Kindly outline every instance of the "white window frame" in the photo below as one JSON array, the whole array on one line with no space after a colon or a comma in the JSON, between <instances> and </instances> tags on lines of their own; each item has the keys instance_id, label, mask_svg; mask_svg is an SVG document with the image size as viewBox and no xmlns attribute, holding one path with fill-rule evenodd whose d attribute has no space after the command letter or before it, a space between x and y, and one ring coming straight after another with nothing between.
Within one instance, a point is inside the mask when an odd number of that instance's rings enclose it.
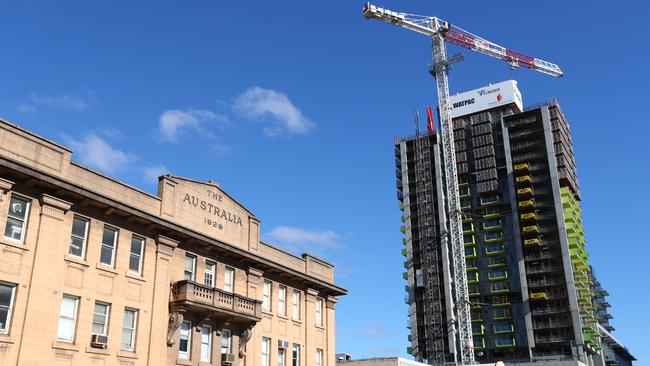
<instances>
[{"instance_id":1,"label":"white window frame","mask_svg":"<svg viewBox=\"0 0 650 366\"><path fill-rule=\"evenodd\" d=\"M277 358L278 362L277 361L277 366L285 366L286 364L286 350L283 348L279 348L278 350L278 354Z\"/></svg>"},{"instance_id":2,"label":"white window frame","mask_svg":"<svg viewBox=\"0 0 650 366\"><path fill-rule=\"evenodd\" d=\"M206 260L205 264L204 279L204 283L206 286L215 287L215 281L216 263L212 261L208 260Z\"/></svg>"},{"instance_id":3,"label":"white window frame","mask_svg":"<svg viewBox=\"0 0 650 366\"><path fill-rule=\"evenodd\" d=\"M322 366L323 360L323 350L318 348L316 350L315 358L316 356L315 365L316 366Z\"/></svg>"},{"instance_id":4,"label":"white window frame","mask_svg":"<svg viewBox=\"0 0 650 366\"><path fill-rule=\"evenodd\" d=\"M131 244L129 258L129 272L134 273L139 275L142 274L143 266L143 258L144 250L146 242L145 238L139 236L134 234L131 239ZM141 242L140 251L139 253L133 253L133 244L134 240L138 240ZM136 271L131 268L131 258L135 257L138 258L138 267Z\"/></svg>"},{"instance_id":5,"label":"white window frame","mask_svg":"<svg viewBox=\"0 0 650 366\"><path fill-rule=\"evenodd\" d=\"M316 301L316 317L315 322L317 326L323 326L323 307L324 303L322 298L317 298Z\"/></svg>"},{"instance_id":6,"label":"white window frame","mask_svg":"<svg viewBox=\"0 0 650 366\"><path fill-rule=\"evenodd\" d=\"M262 363L260 364L263 366L270 366L270 357L271 339L266 337L262 337L261 354L261 359Z\"/></svg>"},{"instance_id":7,"label":"white window frame","mask_svg":"<svg viewBox=\"0 0 650 366\"><path fill-rule=\"evenodd\" d=\"M291 366L300 366L300 348L301 348L300 344L293 343L292 346L292 362Z\"/></svg>"},{"instance_id":8,"label":"white window frame","mask_svg":"<svg viewBox=\"0 0 650 366\"><path fill-rule=\"evenodd\" d=\"M286 303L287 287L285 286L279 286L278 293L278 314L281 316L286 316L287 312Z\"/></svg>"},{"instance_id":9,"label":"white window frame","mask_svg":"<svg viewBox=\"0 0 650 366\"><path fill-rule=\"evenodd\" d=\"M262 309L265 311L269 312L271 311L272 291L272 282L267 280L264 280L263 285L263 296Z\"/></svg>"},{"instance_id":10,"label":"white window frame","mask_svg":"<svg viewBox=\"0 0 650 366\"><path fill-rule=\"evenodd\" d=\"M208 325L201 325L200 346L200 361L203 362L210 363L212 358L212 327ZM204 332L207 328L207 344L204 340ZM205 354L206 357L204 357L204 350Z\"/></svg>"},{"instance_id":11,"label":"white window frame","mask_svg":"<svg viewBox=\"0 0 650 366\"><path fill-rule=\"evenodd\" d=\"M196 277L196 267L197 257L194 255L188 253L185 255L184 262L184 279L186 280L195 281ZM191 260L191 272L189 272L190 276L190 279L186 278L188 271L186 267L188 262L188 259Z\"/></svg>"},{"instance_id":12,"label":"white window frame","mask_svg":"<svg viewBox=\"0 0 650 366\"><path fill-rule=\"evenodd\" d=\"M104 228L102 234L102 239L100 251L100 263L104 264L113 268L115 265L115 257L117 246L118 239L119 235L119 229L108 225L104 225ZM112 247L109 246L104 243L104 234L107 230L114 231L114 236L113 240ZM111 252L111 263L106 263L102 261L102 251L106 248L110 248Z\"/></svg>"},{"instance_id":13,"label":"white window frame","mask_svg":"<svg viewBox=\"0 0 650 366\"><path fill-rule=\"evenodd\" d=\"M9 333L12 314L15 298L17 285L8 283L0 282L0 286L11 288L11 294L9 304L8 306L4 305L0 305L0 308L4 308L7 309L7 317L4 328L0 328L0 334L7 334Z\"/></svg>"},{"instance_id":14,"label":"white window frame","mask_svg":"<svg viewBox=\"0 0 650 366\"><path fill-rule=\"evenodd\" d=\"M79 302L80 298L72 295L64 294L62 297L60 311L59 316L59 320L57 332L57 340L60 341L70 343L74 343L76 334L76 330L79 308ZM71 318L62 314L64 307L64 303L67 301L72 301L74 305L73 308L73 314ZM69 335L62 334L62 321L72 322L72 333Z\"/></svg>"},{"instance_id":15,"label":"white window frame","mask_svg":"<svg viewBox=\"0 0 650 366\"><path fill-rule=\"evenodd\" d=\"M301 315L300 306L301 295L300 291L296 290L294 290L292 294L292 319L295 320L300 320Z\"/></svg>"},{"instance_id":16,"label":"white window frame","mask_svg":"<svg viewBox=\"0 0 650 366\"><path fill-rule=\"evenodd\" d=\"M69 247L68 248L68 255L84 259L85 257L87 245L88 236L90 220L82 216L74 215L73 218L73 222L71 230ZM81 249L81 253L82 254L78 255L71 253L72 245L72 237L79 238L81 237L74 235L72 231L74 227L74 221L76 220L82 221L85 223L84 232L84 236L80 239L82 239Z\"/></svg>"},{"instance_id":17,"label":"white window frame","mask_svg":"<svg viewBox=\"0 0 650 366\"><path fill-rule=\"evenodd\" d=\"M122 325L122 338L120 343L120 347L122 350L134 352L135 351L137 335L137 328L139 312L137 309L129 308L125 308L123 320ZM134 314L133 319L133 323L128 327L124 324L124 320L126 320L126 312L131 312ZM131 336L129 342L129 347L124 347L124 330L127 329L131 331Z\"/></svg>"},{"instance_id":18,"label":"white window frame","mask_svg":"<svg viewBox=\"0 0 650 366\"><path fill-rule=\"evenodd\" d=\"M221 337L220 344L221 354L226 354L231 353L232 345L232 333L230 329L222 329L221 332ZM227 348L223 347L225 342L227 344ZM226 340L226 342L223 341Z\"/></svg>"},{"instance_id":19,"label":"white window frame","mask_svg":"<svg viewBox=\"0 0 650 366\"><path fill-rule=\"evenodd\" d=\"M189 321L183 321L181 324L179 334L179 354L178 358L181 359L189 360L190 358L192 346L192 323ZM187 337L187 349L183 351L180 348L181 342L184 338L182 337ZM184 334L183 325L188 324L187 335Z\"/></svg>"},{"instance_id":20,"label":"white window frame","mask_svg":"<svg viewBox=\"0 0 650 366\"><path fill-rule=\"evenodd\" d=\"M31 200L16 195L12 195L9 201L9 207L7 215L7 220L5 224L5 229L3 233L6 234L7 226L9 222L9 218L18 221L22 221L21 230L21 235L19 241L11 237L4 235L5 239L15 242L24 243L26 231L31 205ZM14 217L10 216L12 204L13 200L21 201L25 203L25 218L21 219Z\"/></svg>"},{"instance_id":21,"label":"white window frame","mask_svg":"<svg viewBox=\"0 0 650 366\"><path fill-rule=\"evenodd\" d=\"M226 266L224 270L224 285L223 290L232 293L234 292L235 272L235 269L232 267Z\"/></svg>"},{"instance_id":22,"label":"white window frame","mask_svg":"<svg viewBox=\"0 0 650 366\"><path fill-rule=\"evenodd\" d=\"M109 303L102 302L97 300L94 305L93 312L93 316L91 324L91 330L92 334L97 334L106 336L108 333L109 325L109 321L111 306ZM102 315L102 314L96 312L98 305L106 307L106 311L104 315L103 313L103 331L100 333L95 333L93 328L95 324L99 324L101 323L96 323L95 318L96 315Z\"/></svg>"}]
</instances>

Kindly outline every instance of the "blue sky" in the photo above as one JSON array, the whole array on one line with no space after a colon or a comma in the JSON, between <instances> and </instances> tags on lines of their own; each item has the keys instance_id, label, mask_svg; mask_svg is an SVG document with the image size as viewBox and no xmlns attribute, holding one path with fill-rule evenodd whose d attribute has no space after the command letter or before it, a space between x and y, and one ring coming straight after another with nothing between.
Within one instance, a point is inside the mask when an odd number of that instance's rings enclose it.
<instances>
[{"instance_id":1,"label":"blue sky","mask_svg":"<svg viewBox=\"0 0 650 366\"><path fill-rule=\"evenodd\" d=\"M337 304L337 350L358 357L405 355L407 337L402 270L400 216L395 193L393 137L413 134L412 110L436 103L434 84L426 69L431 57L427 38L380 22L363 20L360 1L298 2L137 1L94 2L74 1L6 1L1 6L0 116L74 148L75 159L153 193L156 175L167 172L204 180L214 179L261 218L263 237L296 252L311 251L337 264L337 281L351 292ZM617 335L644 364L650 363L650 354L643 339L647 338L649 289L646 271L650 243L645 233L650 155L648 151L648 71L647 22L650 6L643 1L587 2L552 1L503 3L476 1L448 2L387 0L379 5L411 13L435 15L504 46L559 64L567 75L562 80L525 70L513 71L498 60L465 51L466 60L456 65L449 80L453 93L512 78L517 79L526 105L557 97L570 122L575 143L589 253L600 280L609 292ZM449 46L450 54L462 50Z\"/></svg>"}]
</instances>

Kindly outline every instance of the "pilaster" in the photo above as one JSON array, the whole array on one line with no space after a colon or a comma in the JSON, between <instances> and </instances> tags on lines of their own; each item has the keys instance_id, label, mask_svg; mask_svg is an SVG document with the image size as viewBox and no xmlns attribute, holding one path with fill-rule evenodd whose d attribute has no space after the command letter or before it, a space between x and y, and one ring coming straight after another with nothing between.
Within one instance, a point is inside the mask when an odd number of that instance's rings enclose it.
<instances>
[{"instance_id":1,"label":"pilaster","mask_svg":"<svg viewBox=\"0 0 650 366\"><path fill-rule=\"evenodd\" d=\"M327 345L326 343L327 352L324 356L326 360L323 360L324 365L331 366L335 366L336 359L335 328L335 305L338 300L336 297L331 296L327 296L325 303L324 324L326 324L327 338Z\"/></svg>"}]
</instances>

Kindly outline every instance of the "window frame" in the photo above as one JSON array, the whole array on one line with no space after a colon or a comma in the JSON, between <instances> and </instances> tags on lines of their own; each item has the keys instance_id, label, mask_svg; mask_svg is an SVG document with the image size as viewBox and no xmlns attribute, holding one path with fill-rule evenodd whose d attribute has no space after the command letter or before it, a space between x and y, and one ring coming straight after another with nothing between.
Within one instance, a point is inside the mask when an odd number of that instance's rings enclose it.
<instances>
[{"instance_id":1,"label":"window frame","mask_svg":"<svg viewBox=\"0 0 650 366\"><path fill-rule=\"evenodd\" d=\"M104 302L99 301L95 301L93 309L93 316L91 320L91 334L97 334L106 336L108 335L111 304ZM95 333L93 328L96 323L95 320L95 315L99 315L97 314L96 309L98 305L106 307L106 311L104 315L103 332L101 333Z\"/></svg>"},{"instance_id":2,"label":"window frame","mask_svg":"<svg viewBox=\"0 0 650 366\"><path fill-rule=\"evenodd\" d=\"M292 362L291 366L300 366L300 351L301 345L299 344L293 343L292 346L292 353L291 358L292 356Z\"/></svg>"},{"instance_id":3,"label":"window frame","mask_svg":"<svg viewBox=\"0 0 650 366\"><path fill-rule=\"evenodd\" d=\"M301 292L298 290L294 290L292 294L292 319L295 320L300 320L301 318L300 304L301 298Z\"/></svg>"},{"instance_id":4,"label":"window frame","mask_svg":"<svg viewBox=\"0 0 650 366\"><path fill-rule=\"evenodd\" d=\"M132 308L125 307L122 325L122 334L120 344L120 349L126 351L135 352L136 346L137 334L137 330L139 314L139 310ZM129 329L131 332L130 344L129 342L130 347L126 348L122 346L124 346L124 329ZM126 316L127 312L133 312L134 316L133 317L133 323L131 326L131 328L126 328L124 322L126 320Z\"/></svg>"},{"instance_id":5,"label":"window frame","mask_svg":"<svg viewBox=\"0 0 650 366\"><path fill-rule=\"evenodd\" d=\"M135 234L133 234L131 238L131 243L129 257L129 272L135 274L142 275L143 269L144 250L145 248L146 240L145 238ZM139 253L133 253L133 244L134 240L138 240L141 242L140 251ZM135 255L138 259L138 270L136 271L131 268L131 260Z\"/></svg>"},{"instance_id":6,"label":"window frame","mask_svg":"<svg viewBox=\"0 0 650 366\"><path fill-rule=\"evenodd\" d=\"M192 338L192 322L188 320L184 320L181 324L179 328L179 343L178 358L185 360L191 360ZM181 350L181 344L184 338L183 329L183 324L188 324L187 335L186 334L187 340L187 347L185 351Z\"/></svg>"},{"instance_id":7,"label":"window frame","mask_svg":"<svg viewBox=\"0 0 650 366\"><path fill-rule=\"evenodd\" d=\"M113 268L115 267L115 258L116 254L119 235L119 229L115 227L105 224L103 230L102 234L102 238L100 250L100 256L99 260L101 264L103 264ZM113 245L111 248L111 263L109 264L102 261L102 256L104 249L108 247L104 242L104 234L106 230L110 230L114 232Z\"/></svg>"},{"instance_id":8,"label":"window frame","mask_svg":"<svg viewBox=\"0 0 650 366\"><path fill-rule=\"evenodd\" d=\"M230 329L225 329L225 328L221 330L220 349L221 354L227 354L232 353L232 333ZM227 339L227 348L225 348L226 353L225 351L224 353L224 339ZM223 336L227 333L227 337Z\"/></svg>"},{"instance_id":9,"label":"window frame","mask_svg":"<svg viewBox=\"0 0 650 366\"><path fill-rule=\"evenodd\" d=\"M196 279L196 270L197 258L195 255L188 253L187 252L184 258L184 280L195 281ZM190 274L190 278L187 278L188 271L187 268L188 259L191 259L192 263L191 261L192 266Z\"/></svg>"},{"instance_id":10,"label":"window frame","mask_svg":"<svg viewBox=\"0 0 650 366\"><path fill-rule=\"evenodd\" d=\"M316 359L315 362L315 366L322 366L323 360L323 350L317 347L315 355Z\"/></svg>"},{"instance_id":11,"label":"window frame","mask_svg":"<svg viewBox=\"0 0 650 366\"><path fill-rule=\"evenodd\" d=\"M211 363L212 361L212 342L213 344L212 337L212 326L204 324L205 325L201 325L200 346L200 351L199 360L200 362ZM208 336L208 343L204 343L204 329L208 329L207 338ZM204 345L206 346L207 358L204 358Z\"/></svg>"},{"instance_id":12,"label":"window frame","mask_svg":"<svg viewBox=\"0 0 650 366\"><path fill-rule=\"evenodd\" d=\"M235 287L235 271L234 267L226 266L224 269L224 283L223 290L230 293L234 293ZM230 282L229 284L227 281L228 279ZM229 286L229 288L225 287Z\"/></svg>"},{"instance_id":13,"label":"window frame","mask_svg":"<svg viewBox=\"0 0 650 366\"><path fill-rule=\"evenodd\" d=\"M262 337L261 350L261 365L264 366L270 366L271 346L271 339L267 337Z\"/></svg>"},{"instance_id":14,"label":"window frame","mask_svg":"<svg viewBox=\"0 0 650 366\"><path fill-rule=\"evenodd\" d=\"M85 260L86 253L88 241L90 223L90 219L76 214L72 216L73 218L72 226L70 236L70 240L68 248L68 255ZM85 225L84 228L84 236L82 239L81 253L82 254L78 255L71 253L72 247L73 249L72 242L72 238L80 238L73 233L74 228L74 224L75 220L83 221Z\"/></svg>"},{"instance_id":15,"label":"window frame","mask_svg":"<svg viewBox=\"0 0 650 366\"><path fill-rule=\"evenodd\" d=\"M287 316L286 298L287 292L287 287L285 286L279 286L278 291L278 315L283 316Z\"/></svg>"},{"instance_id":16,"label":"window frame","mask_svg":"<svg viewBox=\"0 0 650 366\"><path fill-rule=\"evenodd\" d=\"M59 315L59 320L57 329L57 333L56 337L57 341L68 343L75 343L77 323L79 311L80 297L68 294L63 294L61 299L61 303ZM74 302L73 313L73 318L64 318L63 309L63 305L66 300L70 300ZM61 336L62 329L61 328L62 323L62 319L72 322L72 325L70 338L65 338Z\"/></svg>"},{"instance_id":17,"label":"window frame","mask_svg":"<svg viewBox=\"0 0 650 366\"><path fill-rule=\"evenodd\" d=\"M214 262L206 259L205 263L204 276L204 285L214 288L215 286L215 276L217 264ZM210 277L210 281L208 281L208 274Z\"/></svg>"},{"instance_id":18,"label":"window frame","mask_svg":"<svg viewBox=\"0 0 650 366\"><path fill-rule=\"evenodd\" d=\"M278 366L286 366L286 349L282 348L278 348L277 365Z\"/></svg>"},{"instance_id":19,"label":"window frame","mask_svg":"<svg viewBox=\"0 0 650 366\"><path fill-rule=\"evenodd\" d=\"M316 326L323 327L324 321L323 313L324 307L324 303L322 298L317 297L315 307L316 307L315 314L316 315L315 324Z\"/></svg>"},{"instance_id":20,"label":"window frame","mask_svg":"<svg viewBox=\"0 0 650 366\"><path fill-rule=\"evenodd\" d=\"M271 304L272 300L272 282L268 280L264 280L263 283L263 293L262 310L266 311L267 312L271 312L272 310Z\"/></svg>"},{"instance_id":21,"label":"window frame","mask_svg":"<svg viewBox=\"0 0 650 366\"><path fill-rule=\"evenodd\" d=\"M18 286L15 284L4 282L0 282L0 286L4 286L10 288L11 288L11 294L9 304L8 306L0 305L0 308L7 308L7 317L4 326L4 328L0 328L0 334L4 335L9 334L11 323L12 318L13 308L15 304L16 290Z\"/></svg>"},{"instance_id":22,"label":"window frame","mask_svg":"<svg viewBox=\"0 0 650 366\"><path fill-rule=\"evenodd\" d=\"M13 242L17 242L21 244L24 244L29 216L31 208L31 200L19 195L12 194L9 200L9 205L7 214L7 218L5 224L5 229L3 235L5 239ZM22 222L21 229L21 235L19 240L12 237L9 237L6 235L7 227L10 218ZM20 219L13 217L10 214L12 205L12 201L14 200L21 201L25 202L25 212L24 219Z\"/></svg>"}]
</instances>

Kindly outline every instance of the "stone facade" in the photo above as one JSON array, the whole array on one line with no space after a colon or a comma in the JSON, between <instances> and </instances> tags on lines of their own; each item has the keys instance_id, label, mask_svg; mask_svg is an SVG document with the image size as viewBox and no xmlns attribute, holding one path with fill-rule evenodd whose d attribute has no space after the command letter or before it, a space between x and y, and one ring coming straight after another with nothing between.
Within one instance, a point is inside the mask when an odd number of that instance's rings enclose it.
<instances>
[{"instance_id":1,"label":"stone facade","mask_svg":"<svg viewBox=\"0 0 650 366\"><path fill-rule=\"evenodd\" d=\"M297 257L260 241L260 220L213 182L201 182L170 175L159 178L158 195L151 195L71 161L71 150L0 119L0 294L0 365L279 365L282 352L287 366L335 365L335 305L338 297L347 291L333 283L333 265L307 254Z\"/></svg>"}]
</instances>

